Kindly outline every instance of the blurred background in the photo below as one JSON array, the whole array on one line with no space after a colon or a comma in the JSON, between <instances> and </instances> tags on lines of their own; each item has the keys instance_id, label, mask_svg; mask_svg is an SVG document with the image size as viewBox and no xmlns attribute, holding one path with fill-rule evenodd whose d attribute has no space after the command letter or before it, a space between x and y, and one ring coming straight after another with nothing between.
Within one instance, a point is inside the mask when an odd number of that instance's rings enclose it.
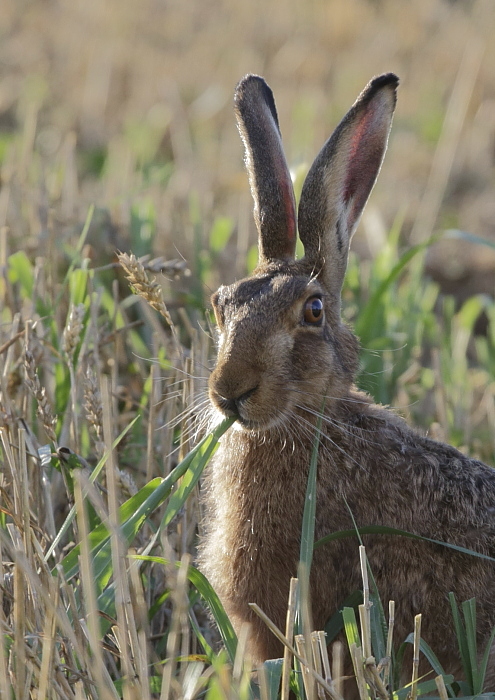
<instances>
[{"instance_id":1,"label":"blurred background","mask_svg":"<svg viewBox=\"0 0 495 700\"><path fill-rule=\"evenodd\" d=\"M235 85L248 71L263 75L275 94L284 144L297 195L306 172L320 148L372 76L393 70L401 80L387 157L353 242L344 290L343 314L360 338L362 350L358 385L433 437L446 440L471 456L495 465L495 2L486 0L0 0L0 431L1 543L14 562L23 541L30 570L26 591L47 585L45 554L49 549L71 575L70 618L76 624L89 610L74 564L79 550L65 551L70 539L85 542L74 525L62 526L76 493L70 470L82 464L93 468L117 441L107 472L118 485L99 475L116 523L116 502L127 502L128 514L145 498L153 476L168 476L208 428L207 378L214 358L214 324L207 306L212 290L253 270L257 257L252 205L232 103ZM175 570L159 562L142 564L144 599L135 605L149 621L149 650L132 658L143 659L142 672L104 652L113 680L147 678L147 662L179 656L177 631L188 605L185 583L175 585ZM184 480L169 501L155 504L132 546L174 562L194 551L202 517L197 491ZM5 665L18 673L18 697L26 695L25 669L40 652L46 688L55 688L44 659L53 618L46 596L19 593L5 615L12 632L0 635L0 667L4 637L11 656ZM182 630L182 655L206 647L195 630L214 640L206 614L196 604L194 633ZM108 569L97 569L98 610L114 615L110 561L97 555ZM96 640L84 651L89 676L103 648ZM218 669L218 690L207 697L227 697L223 660ZM208 663L197 684L217 683ZM62 618L56 623L65 641L72 633ZM159 690L163 671L158 663L151 681ZM54 655L53 676L60 683L62 663ZM124 257L118 262L116 250L135 254L141 262ZM81 666L62 657L79 680ZM180 683L188 678L187 662L180 665ZM88 554L82 571L92 578ZM175 682L173 664L164 673ZM41 681L36 696L45 697ZM96 510L89 525L97 526Z\"/></svg>"},{"instance_id":2,"label":"blurred background","mask_svg":"<svg viewBox=\"0 0 495 700\"><path fill-rule=\"evenodd\" d=\"M127 322L146 324L130 337L131 354L119 356L120 377L114 376L114 390L127 406L140 404L147 365L136 366L134 357L158 357L162 345L157 324L138 304L116 263L116 250L176 262L164 269L159 260L147 270L162 285L165 300L185 347L193 347L198 328L208 331L208 299L219 283L230 283L255 267L257 256L252 204L232 102L235 85L248 71L262 74L274 91L285 149L298 194L307 169L330 134L372 76L393 70L400 78L397 109L384 166L353 241L344 295L344 317L354 326L363 346L359 384L381 402L391 404L420 426L442 425L439 435L492 460L495 417L495 6L492 0L284 0L141 0L3 0L0 42L0 271L8 271L0 289L0 346L15 334L17 320L36 319L49 384L59 357L52 351L69 319L71 305L90 302L74 282L69 297L63 290L75 265L102 294L102 316L92 322L101 329ZM207 376L213 352L211 337L200 331L202 360L196 376ZM407 262L415 247L433 237L442 238ZM49 344L38 319L45 317L53 324ZM114 358L112 350L101 366L106 373ZM56 412L66 414L66 404L60 399Z\"/></svg>"},{"instance_id":3,"label":"blurred background","mask_svg":"<svg viewBox=\"0 0 495 700\"><path fill-rule=\"evenodd\" d=\"M73 0L3 0L0 51L0 158L4 191L9 182L9 203L4 193L0 210L0 225L9 223L12 245L33 246L49 212L61 238L72 235L74 225L84 221L90 203L97 204L89 241L112 252L116 245L139 254L147 252L185 258L193 265L198 236L206 241L217 216L227 217L222 234L229 244L223 251L221 232L213 242L219 250L215 264L225 282L245 272L246 256L255 239L249 191L232 110L233 88L247 71L262 74L274 90L288 162L294 172L305 171L330 133L372 75L394 70L401 79L398 105L386 161L354 244L360 255L374 255L395 218L403 217L403 242L417 242L442 229L461 229L495 241L495 7L490 0L451 2L444 0L253 0L249 2L222 0ZM495 252L473 245L448 243L431 257L434 273L444 284L494 286ZM18 217L18 207L29 210L27 217Z\"/></svg>"}]
</instances>

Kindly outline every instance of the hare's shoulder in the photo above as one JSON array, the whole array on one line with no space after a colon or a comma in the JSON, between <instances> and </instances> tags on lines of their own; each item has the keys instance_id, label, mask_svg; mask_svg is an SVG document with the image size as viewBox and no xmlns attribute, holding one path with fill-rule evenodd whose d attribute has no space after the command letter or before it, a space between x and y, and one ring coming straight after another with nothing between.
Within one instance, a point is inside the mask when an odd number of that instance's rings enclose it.
<instances>
[{"instance_id":1,"label":"hare's shoulder","mask_svg":"<svg viewBox=\"0 0 495 700\"><path fill-rule=\"evenodd\" d=\"M348 411L348 425L352 425L351 433L354 439L354 451L371 466L375 478L393 478L418 498L431 502L443 503L452 513L468 513L471 521L488 523L495 528L495 469L478 460L470 458L451 445L433 439L408 425L406 421L394 412L372 403L364 401L360 404L354 403Z\"/></svg>"}]
</instances>

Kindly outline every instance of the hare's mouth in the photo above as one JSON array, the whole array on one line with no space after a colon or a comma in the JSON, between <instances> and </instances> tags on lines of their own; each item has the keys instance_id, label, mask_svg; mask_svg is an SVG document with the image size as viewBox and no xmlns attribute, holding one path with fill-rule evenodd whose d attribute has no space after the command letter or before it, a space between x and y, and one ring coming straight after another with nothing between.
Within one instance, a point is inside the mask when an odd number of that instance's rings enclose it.
<instances>
[{"instance_id":1,"label":"hare's mouth","mask_svg":"<svg viewBox=\"0 0 495 700\"><path fill-rule=\"evenodd\" d=\"M260 433L269 430L282 422L282 416L274 416L266 420L260 420L244 418L240 415L235 422L233 427L243 431Z\"/></svg>"},{"instance_id":2,"label":"hare's mouth","mask_svg":"<svg viewBox=\"0 0 495 700\"><path fill-rule=\"evenodd\" d=\"M233 417L236 419L232 429L247 432L264 432L284 422L284 415L279 413L274 413L268 416L260 416L256 417L252 415L248 415L242 408L238 410L227 410L215 404L215 407L222 419L226 417Z\"/></svg>"},{"instance_id":3,"label":"hare's mouth","mask_svg":"<svg viewBox=\"0 0 495 700\"><path fill-rule=\"evenodd\" d=\"M253 389L234 399L225 397L214 390L210 389L210 398L214 407L222 417L233 417L237 420L234 424L234 429L251 432L264 432L282 423L284 420L285 411L285 401L282 402L284 406L275 406L271 405L269 410L263 403L257 400L258 387L254 387Z\"/></svg>"}]
</instances>

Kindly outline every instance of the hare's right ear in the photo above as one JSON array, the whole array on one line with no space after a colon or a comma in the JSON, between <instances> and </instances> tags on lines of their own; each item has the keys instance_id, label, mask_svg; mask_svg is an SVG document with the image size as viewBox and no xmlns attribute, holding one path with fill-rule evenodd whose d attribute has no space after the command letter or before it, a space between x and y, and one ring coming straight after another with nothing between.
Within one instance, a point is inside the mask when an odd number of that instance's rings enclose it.
<instances>
[{"instance_id":1,"label":"hare's right ear","mask_svg":"<svg viewBox=\"0 0 495 700\"><path fill-rule=\"evenodd\" d=\"M385 152L396 102L397 77L390 73L374 78L367 86L321 150L309 172L303 186L299 209L299 234L305 249L305 258L333 298L335 312L340 314L340 293L346 269L350 240L377 177Z\"/></svg>"},{"instance_id":2,"label":"hare's right ear","mask_svg":"<svg viewBox=\"0 0 495 700\"><path fill-rule=\"evenodd\" d=\"M274 260L285 260L294 258L296 239L296 214L294 193L289 171L283 151L276 109L272 91L261 77L254 75L247 75L237 85L234 98L235 110L239 131L245 147L245 157L254 204L254 216L258 231L259 259L260 264Z\"/></svg>"}]
</instances>

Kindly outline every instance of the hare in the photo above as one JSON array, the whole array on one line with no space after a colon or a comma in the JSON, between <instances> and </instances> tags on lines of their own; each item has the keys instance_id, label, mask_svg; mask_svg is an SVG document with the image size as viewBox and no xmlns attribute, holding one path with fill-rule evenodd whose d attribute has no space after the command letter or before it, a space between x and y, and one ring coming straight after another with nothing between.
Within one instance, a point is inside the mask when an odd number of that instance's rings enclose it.
<instances>
[{"instance_id":1,"label":"hare","mask_svg":"<svg viewBox=\"0 0 495 700\"><path fill-rule=\"evenodd\" d=\"M252 275L214 293L211 299L218 327L217 363L209 379L209 397L215 413L237 419L222 439L205 481L205 534L199 548L200 569L209 577L237 631L246 620L251 623L250 650L255 664L282 654L282 645L247 605L256 602L279 627L284 630L290 578L296 575L306 486L318 416L322 416L317 478L316 539L333 532L358 526L381 525L409 531L435 540L459 545L495 557L495 470L413 430L394 412L378 405L353 385L358 367L358 340L341 319L341 289L346 269L349 244L384 158L396 101L397 77L390 73L372 79L321 150L304 181L296 224L295 197L283 151L273 94L261 76L247 75L235 90L235 112L245 151L259 240L259 263ZM495 564L433 543L396 536L368 535L363 538L382 601L396 600L395 638L399 644L412 631L414 614L423 613L422 636L436 653L446 672L462 675L447 594L453 590L458 602L477 597L479 644L484 646L495 623ZM315 549L310 581L314 627L319 630L361 582L357 542L349 537ZM488 689L495 690L495 653L492 648L487 679ZM304 247L304 258L295 260L297 228Z\"/></svg>"}]
</instances>

